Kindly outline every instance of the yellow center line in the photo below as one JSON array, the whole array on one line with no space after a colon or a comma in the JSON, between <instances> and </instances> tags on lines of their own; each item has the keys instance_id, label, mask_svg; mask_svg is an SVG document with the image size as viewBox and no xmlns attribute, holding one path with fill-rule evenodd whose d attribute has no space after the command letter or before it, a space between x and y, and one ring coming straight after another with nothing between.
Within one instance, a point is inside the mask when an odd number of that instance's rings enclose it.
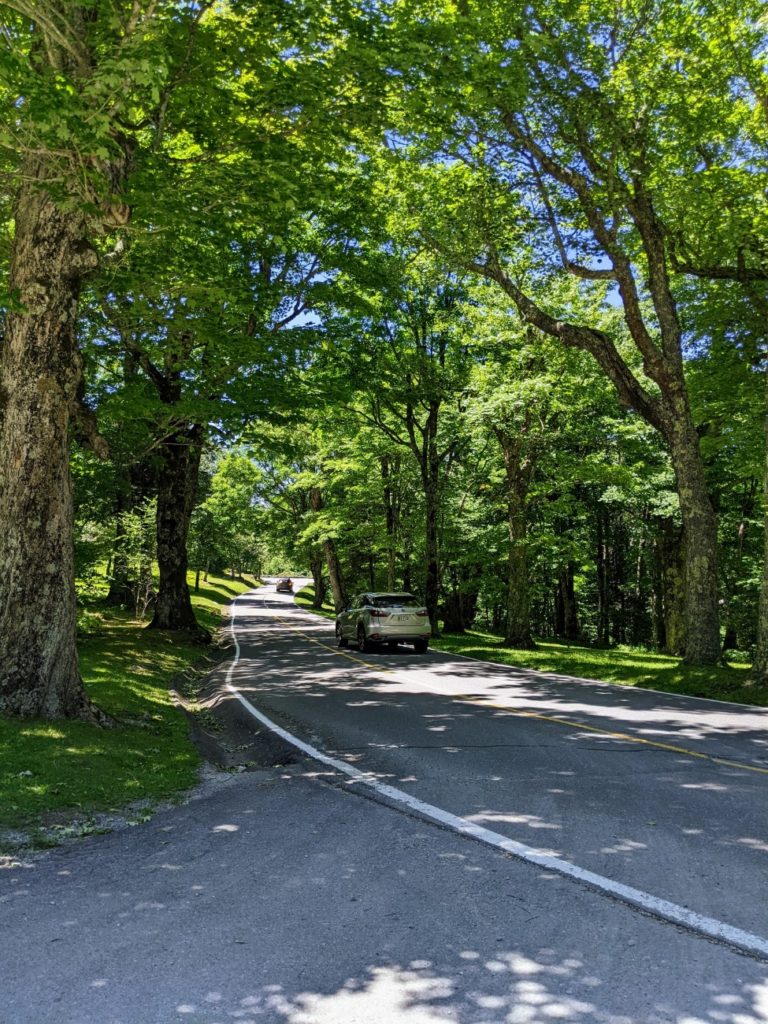
<instances>
[{"instance_id":1,"label":"yellow center line","mask_svg":"<svg viewBox=\"0 0 768 1024\"><path fill-rule=\"evenodd\" d=\"M768 774L768 768L744 764L675 745L647 739L595 726L534 712L516 709L500 703L490 701L480 695L446 695L450 699L479 705L505 711L511 714L565 726L572 729L594 732L608 737L648 746L708 761L719 765L762 774ZM279 620L304 638L338 656L345 657L349 660L377 672L392 674L396 670L367 662L344 651L327 645L303 632L284 619Z\"/></svg>"},{"instance_id":2,"label":"yellow center line","mask_svg":"<svg viewBox=\"0 0 768 1024\"><path fill-rule=\"evenodd\" d=\"M461 701L501 710L518 716L531 718L565 726L569 728L593 732L613 738L644 745L709 761L721 765L768 775L768 768L744 764L675 745L652 740L595 726L529 711L514 708L504 704L486 700L482 696L466 695L456 695L454 699Z\"/></svg>"},{"instance_id":3,"label":"yellow center line","mask_svg":"<svg viewBox=\"0 0 768 1024\"><path fill-rule=\"evenodd\" d=\"M389 668L385 666L376 665L367 662L351 654L344 650L332 647L308 635L298 628L292 625L285 619L279 619L283 624L288 626L291 630L310 642L315 644L321 647L335 655L344 657L353 662L361 665L377 672L392 674L395 670Z\"/></svg>"}]
</instances>

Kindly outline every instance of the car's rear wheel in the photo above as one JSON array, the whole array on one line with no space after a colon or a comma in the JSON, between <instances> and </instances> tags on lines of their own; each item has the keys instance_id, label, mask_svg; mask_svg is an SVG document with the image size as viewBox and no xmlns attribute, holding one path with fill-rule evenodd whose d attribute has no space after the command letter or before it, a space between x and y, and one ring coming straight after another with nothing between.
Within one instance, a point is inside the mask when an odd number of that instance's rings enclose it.
<instances>
[{"instance_id":1,"label":"car's rear wheel","mask_svg":"<svg viewBox=\"0 0 768 1024\"><path fill-rule=\"evenodd\" d=\"M362 623L358 625L357 632L357 641L360 652L370 652L372 649L372 644L366 635L364 627Z\"/></svg>"},{"instance_id":2,"label":"car's rear wheel","mask_svg":"<svg viewBox=\"0 0 768 1024\"><path fill-rule=\"evenodd\" d=\"M428 649L428 639L416 639L414 643L415 652L421 654L426 653Z\"/></svg>"},{"instance_id":3,"label":"car's rear wheel","mask_svg":"<svg viewBox=\"0 0 768 1024\"><path fill-rule=\"evenodd\" d=\"M341 625L337 622L335 629L337 645L340 648L344 648L348 647L348 639L342 635Z\"/></svg>"}]
</instances>

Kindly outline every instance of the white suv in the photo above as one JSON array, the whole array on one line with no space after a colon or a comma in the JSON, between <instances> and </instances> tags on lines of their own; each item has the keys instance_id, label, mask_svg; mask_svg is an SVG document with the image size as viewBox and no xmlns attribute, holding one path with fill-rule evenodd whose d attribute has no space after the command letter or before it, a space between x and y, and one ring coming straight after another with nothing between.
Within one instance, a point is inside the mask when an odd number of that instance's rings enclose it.
<instances>
[{"instance_id":1,"label":"white suv","mask_svg":"<svg viewBox=\"0 0 768 1024\"><path fill-rule=\"evenodd\" d=\"M388 593L368 592L356 596L350 604L337 615L335 628L338 647L347 647L350 641L356 642L360 650L368 652L381 643L394 648L399 642L412 643L417 653L423 653L427 651L431 628L427 610L415 596L409 593Z\"/></svg>"}]
</instances>

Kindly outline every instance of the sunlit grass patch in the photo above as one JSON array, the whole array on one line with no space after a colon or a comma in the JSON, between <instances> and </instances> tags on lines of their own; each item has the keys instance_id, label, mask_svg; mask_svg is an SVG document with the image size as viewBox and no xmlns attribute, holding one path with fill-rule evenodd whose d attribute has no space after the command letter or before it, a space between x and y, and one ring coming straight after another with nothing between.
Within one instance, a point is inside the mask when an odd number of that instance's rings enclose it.
<instances>
[{"instance_id":1,"label":"sunlit grass patch","mask_svg":"<svg viewBox=\"0 0 768 1024\"><path fill-rule=\"evenodd\" d=\"M146 629L146 623L133 620L129 613L94 607L89 612L99 625L79 641L80 669L91 699L115 720L115 728L103 729L77 722L14 721L0 718L0 828L31 828L70 812L89 813L114 810L136 801L161 801L195 784L199 759L188 738L187 720L174 705L168 692L172 681L206 654L206 648L192 639ZM254 587L253 580L245 582L211 576L198 595L191 595L201 624L212 630L222 623L221 614L234 596Z\"/></svg>"},{"instance_id":2,"label":"sunlit grass patch","mask_svg":"<svg viewBox=\"0 0 768 1024\"><path fill-rule=\"evenodd\" d=\"M294 601L297 606L301 607L330 619L335 619L336 615L335 608L332 599L327 598L320 609L313 607L314 593L314 587L310 585L298 591L294 597Z\"/></svg>"},{"instance_id":3,"label":"sunlit grass patch","mask_svg":"<svg viewBox=\"0 0 768 1024\"><path fill-rule=\"evenodd\" d=\"M251 577L246 581L222 577L209 576L209 582L201 581L198 592L194 592L194 575L189 573L189 583L197 618L202 625L211 630L217 629L221 624L222 608L235 597L255 587L259 582Z\"/></svg>"},{"instance_id":4,"label":"sunlit grass patch","mask_svg":"<svg viewBox=\"0 0 768 1024\"><path fill-rule=\"evenodd\" d=\"M720 700L768 706L768 689L748 686L749 665L738 663L714 666L687 666L676 658L660 653L621 647L602 649L544 641L539 642L535 651L519 650L503 646L503 638L489 633L471 631L463 635L445 634L431 641L433 647L486 661L570 676L612 682L666 692L706 697Z\"/></svg>"}]
</instances>

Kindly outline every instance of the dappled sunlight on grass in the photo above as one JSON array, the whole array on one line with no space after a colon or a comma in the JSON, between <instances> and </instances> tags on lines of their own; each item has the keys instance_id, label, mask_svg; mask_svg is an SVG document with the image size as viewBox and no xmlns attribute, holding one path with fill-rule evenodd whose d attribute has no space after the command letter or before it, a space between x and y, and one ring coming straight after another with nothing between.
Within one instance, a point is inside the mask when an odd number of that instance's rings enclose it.
<instances>
[{"instance_id":1,"label":"dappled sunlight on grass","mask_svg":"<svg viewBox=\"0 0 768 1024\"><path fill-rule=\"evenodd\" d=\"M103 729L80 722L11 721L0 718L0 827L22 827L44 823L53 815L70 810L85 813L117 809L130 801L165 799L195 783L199 757L188 739L188 724L168 694L173 680L200 659L207 649L185 637L146 629L146 623L134 620L128 612L89 606L92 631L79 642L81 673L92 700L115 720L115 728ZM252 588L253 581L242 582L213 577L193 600L202 622L210 629L221 624L221 614L234 595Z\"/></svg>"},{"instance_id":2,"label":"dappled sunlight on grass","mask_svg":"<svg viewBox=\"0 0 768 1024\"><path fill-rule=\"evenodd\" d=\"M326 618L335 620L336 615L333 603L328 598L320 609L313 607L314 591L314 587L310 585L299 590L294 597L294 603L299 607L313 612Z\"/></svg>"},{"instance_id":3,"label":"dappled sunlight on grass","mask_svg":"<svg viewBox=\"0 0 768 1024\"><path fill-rule=\"evenodd\" d=\"M60 730L46 723L37 723L19 730L19 735L33 737L45 737L53 739L64 739L66 734Z\"/></svg>"},{"instance_id":4,"label":"dappled sunlight on grass","mask_svg":"<svg viewBox=\"0 0 768 1024\"><path fill-rule=\"evenodd\" d=\"M226 605L235 597L257 586L258 582L252 577L241 579L226 578L210 575L208 583L201 580L198 592L194 590L194 574L190 572L188 576L188 581L198 619L202 625L211 630L217 629L221 624L222 607Z\"/></svg>"},{"instance_id":5,"label":"dappled sunlight on grass","mask_svg":"<svg viewBox=\"0 0 768 1024\"><path fill-rule=\"evenodd\" d=\"M748 686L749 666L742 664L714 666L687 666L678 659L659 653L627 648L596 649L585 646L540 642L534 651L515 649L503 646L502 638L492 634L472 631L462 635L446 634L432 641L432 646L443 651L460 654L480 660L556 674L644 687L648 689L764 706L768 706L768 689Z\"/></svg>"}]
</instances>

